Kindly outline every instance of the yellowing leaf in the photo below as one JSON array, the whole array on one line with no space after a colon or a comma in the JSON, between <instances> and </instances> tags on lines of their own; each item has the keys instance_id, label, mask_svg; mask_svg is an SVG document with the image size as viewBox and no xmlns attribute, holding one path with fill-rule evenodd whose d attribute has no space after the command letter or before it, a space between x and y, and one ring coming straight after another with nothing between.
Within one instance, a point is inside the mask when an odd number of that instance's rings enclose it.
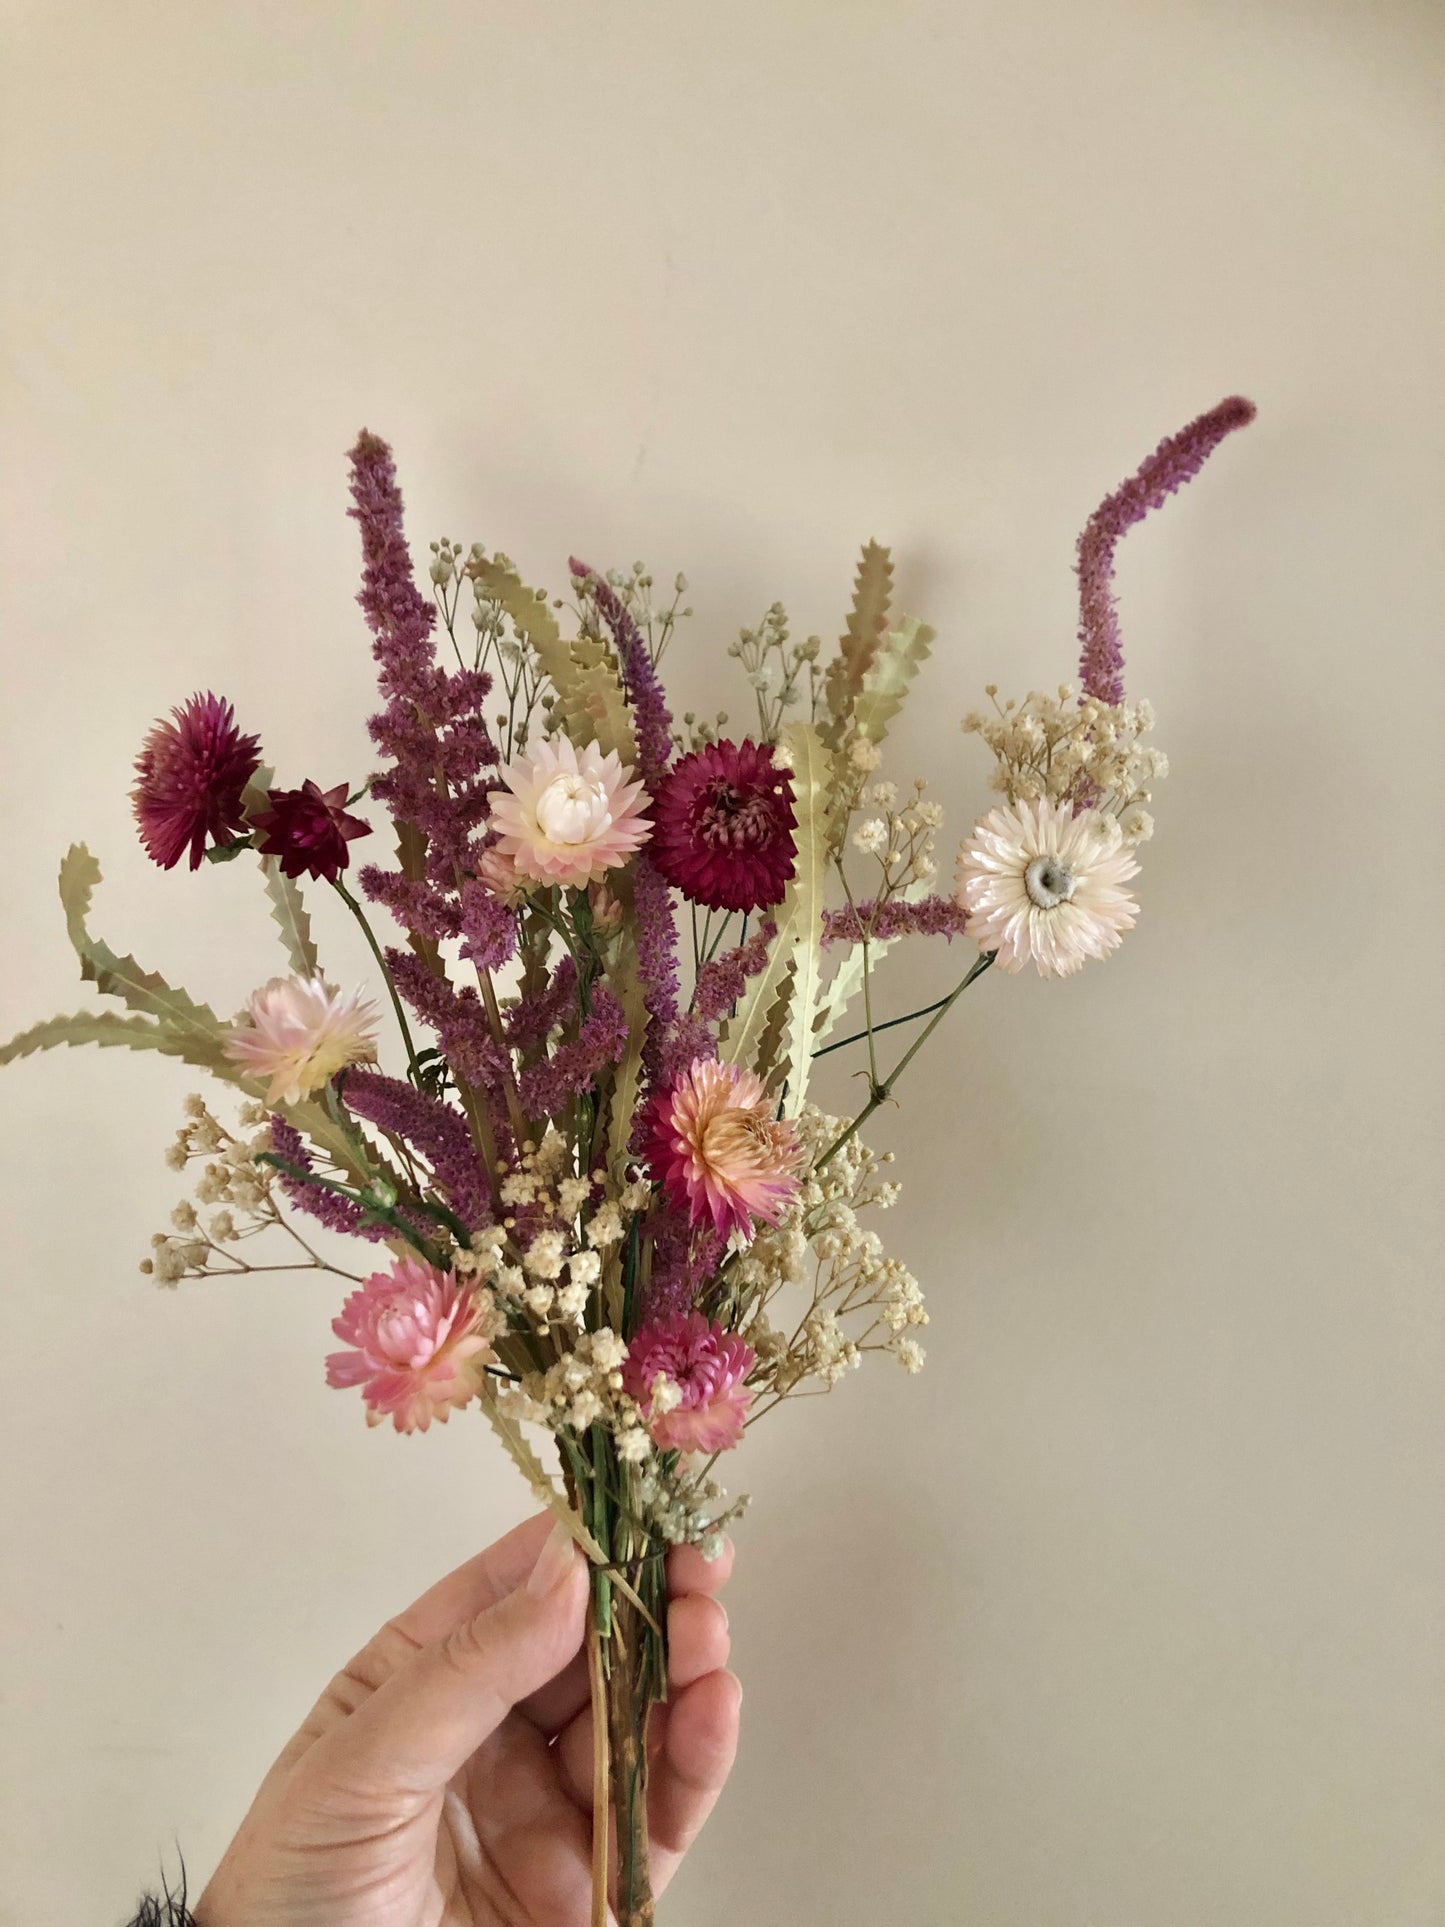
<instances>
[{"instance_id":1,"label":"yellowing leaf","mask_svg":"<svg viewBox=\"0 0 1445 1927\"><path fill-rule=\"evenodd\" d=\"M839 747L847 736L854 705L886 628L891 601L893 564L889 550L871 540L864 547L856 575L852 605L837 656L828 665L825 682L829 719L823 730L824 739L831 748Z\"/></svg>"}]
</instances>

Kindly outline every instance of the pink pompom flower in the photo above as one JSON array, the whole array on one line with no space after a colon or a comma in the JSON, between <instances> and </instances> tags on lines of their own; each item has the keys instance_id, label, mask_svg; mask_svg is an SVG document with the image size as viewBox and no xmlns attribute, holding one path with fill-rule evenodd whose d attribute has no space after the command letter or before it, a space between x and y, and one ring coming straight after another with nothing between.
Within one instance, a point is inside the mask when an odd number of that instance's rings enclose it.
<instances>
[{"instance_id":1,"label":"pink pompom flower","mask_svg":"<svg viewBox=\"0 0 1445 1927\"><path fill-rule=\"evenodd\" d=\"M561 735L501 768L505 789L489 792L497 851L512 863L518 876L544 884L584 888L593 878L626 862L649 836L652 827L644 812L648 798L641 782L631 780L615 752L601 753L594 742L579 749Z\"/></svg>"},{"instance_id":2,"label":"pink pompom flower","mask_svg":"<svg viewBox=\"0 0 1445 1927\"><path fill-rule=\"evenodd\" d=\"M675 1315L642 1328L632 1339L622 1370L624 1390L640 1405L646 1427L655 1444L665 1450L717 1452L740 1444L753 1395L744 1382L756 1362L756 1354L745 1341L695 1312Z\"/></svg>"},{"instance_id":3,"label":"pink pompom flower","mask_svg":"<svg viewBox=\"0 0 1445 1927\"><path fill-rule=\"evenodd\" d=\"M212 693L198 694L172 711L172 721L158 720L145 739L135 765L137 781L131 795L140 837L148 855L162 868L173 868L189 850L189 868L199 868L209 839L217 846L246 828L241 795L260 763L258 739L237 730L232 704Z\"/></svg>"},{"instance_id":4,"label":"pink pompom flower","mask_svg":"<svg viewBox=\"0 0 1445 1927\"><path fill-rule=\"evenodd\" d=\"M490 1347L482 1303L453 1274L440 1272L416 1256L406 1255L394 1261L391 1271L372 1273L346 1300L331 1329L352 1348L327 1356L325 1373L330 1387L362 1387L368 1425L376 1426L389 1417L398 1432L426 1431L433 1420L445 1423L452 1409L465 1405L476 1393L476 1375Z\"/></svg>"},{"instance_id":5,"label":"pink pompom flower","mask_svg":"<svg viewBox=\"0 0 1445 1927\"><path fill-rule=\"evenodd\" d=\"M774 1224L797 1190L800 1153L793 1124L778 1119L759 1076L715 1059L699 1059L651 1102L645 1154L653 1173L675 1204L686 1207L692 1225L708 1219L722 1237L736 1231L750 1238L755 1218Z\"/></svg>"}]
</instances>

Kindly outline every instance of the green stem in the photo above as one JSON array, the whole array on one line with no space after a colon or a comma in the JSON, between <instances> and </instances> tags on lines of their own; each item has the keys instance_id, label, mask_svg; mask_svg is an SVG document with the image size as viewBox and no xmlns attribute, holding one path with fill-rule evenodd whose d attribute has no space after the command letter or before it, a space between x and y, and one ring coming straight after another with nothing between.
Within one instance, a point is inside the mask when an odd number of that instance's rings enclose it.
<instances>
[{"instance_id":1,"label":"green stem","mask_svg":"<svg viewBox=\"0 0 1445 1927\"><path fill-rule=\"evenodd\" d=\"M394 1010L408 1058L411 1080L419 1085L421 1080L415 1047L407 1020L383 953L360 903L338 878L333 880L333 887L357 920L381 972Z\"/></svg>"},{"instance_id":2,"label":"green stem","mask_svg":"<svg viewBox=\"0 0 1445 1927\"><path fill-rule=\"evenodd\" d=\"M888 1101L898 1080L965 989L979 977L993 963L996 952L983 952L966 975L950 994L936 1007L933 1017L881 1084L875 1080L870 1082L870 1096L867 1104L823 1154L814 1167L815 1171L823 1169L882 1104Z\"/></svg>"},{"instance_id":3,"label":"green stem","mask_svg":"<svg viewBox=\"0 0 1445 1927\"><path fill-rule=\"evenodd\" d=\"M948 999L944 998L910 1013L873 1025L873 1032L876 1036L887 1030L916 1020L941 1009ZM814 1060L842 1048L863 1040L869 1033L865 1029L825 1046L810 1054Z\"/></svg>"}]
</instances>

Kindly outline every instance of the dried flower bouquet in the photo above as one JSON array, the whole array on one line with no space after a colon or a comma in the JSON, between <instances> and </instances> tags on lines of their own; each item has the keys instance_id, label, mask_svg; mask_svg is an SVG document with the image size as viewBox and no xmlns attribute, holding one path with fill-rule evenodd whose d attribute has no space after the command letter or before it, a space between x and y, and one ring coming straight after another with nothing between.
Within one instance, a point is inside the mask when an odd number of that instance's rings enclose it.
<instances>
[{"instance_id":1,"label":"dried flower bouquet","mask_svg":"<svg viewBox=\"0 0 1445 1927\"><path fill-rule=\"evenodd\" d=\"M82 976L127 1007L51 1019L9 1042L0 1061L81 1041L157 1050L212 1073L232 1099L225 1117L193 1097L168 1159L201 1175L142 1265L161 1284L295 1265L346 1277L326 1380L359 1391L368 1422L412 1433L476 1404L528 1481L593 1562L589 1652L595 1726L594 1919L651 1920L647 1851L648 1711L666 1690L664 1552L682 1541L712 1552L737 1511L712 1474L760 1416L795 1391L828 1389L872 1351L919 1370L923 1294L863 1220L898 1191L859 1134L962 993L991 966L1061 977L1114 950L1138 914L1131 888L1165 758L1148 744L1150 706L1126 701L1110 578L1116 541L1255 412L1233 397L1164 443L1092 518L1079 542L1080 681L966 718L993 754L996 803L960 845L953 888L939 888L935 850L943 813L919 781L904 791L879 775L886 734L935 639L920 620L893 617L889 552L864 548L845 632L826 663L817 637L794 643L779 604L733 646L756 703L756 729L738 742L687 715L675 730L658 670L685 616L682 576L664 606L644 569L605 575L573 560L570 603L527 588L505 555L432 543L429 597L416 584L390 450L368 433L351 450L351 486L382 705L369 726L383 767L360 785L279 787L226 701L198 694L152 728L137 761L134 812L146 850L164 869L255 856L288 964L231 1023L93 935L89 915L99 867L82 845L64 858L59 891ZM948 995L911 1016L875 1021L874 974L888 949L929 936L965 940L973 957ZM335 891L366 934L388 1009L323 977L300 885L302 877ZM830 1117L808 1100L811 1062L849 1046L867 1062L867 1099L854 1117ZM307 1218L378 1248L372 1262L345 1272L302 1232ZM376 833L362 809L390 817L392 854L350 869L354 845ZM915 1023L912 1041L886 1069L882 1032Z\"/></svg>"}]
</instances>

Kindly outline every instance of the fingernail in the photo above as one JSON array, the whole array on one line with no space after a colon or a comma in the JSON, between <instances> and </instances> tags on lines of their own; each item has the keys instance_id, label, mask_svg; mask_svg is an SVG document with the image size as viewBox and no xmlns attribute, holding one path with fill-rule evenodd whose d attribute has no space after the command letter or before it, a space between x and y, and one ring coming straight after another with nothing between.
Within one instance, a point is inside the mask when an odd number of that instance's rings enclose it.
<instances>
[{"instance_id":1,"label":"fingernail","mask_svg":"<svg viewBox=\"0 0 1445 1927\"><path fill-rule=\"evenodd\" d=\"M566 1528L559 1521L553 1527L526 1582L526 1591L534 1597L540 1597L555 1591L572 1571L579 1555L575 1543Z\"/></svg>"}]
</instances>

